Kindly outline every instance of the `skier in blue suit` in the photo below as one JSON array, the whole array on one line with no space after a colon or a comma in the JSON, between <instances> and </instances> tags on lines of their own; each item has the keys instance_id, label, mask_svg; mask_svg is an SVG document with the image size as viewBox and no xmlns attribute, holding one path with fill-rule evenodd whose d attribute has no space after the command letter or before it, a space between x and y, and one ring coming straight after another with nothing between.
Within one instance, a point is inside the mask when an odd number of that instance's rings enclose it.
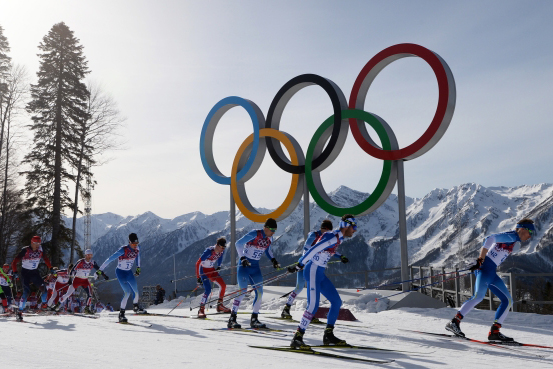
<instances>
[{"instance_id":1,"label":"skier in blue suit","mask_svg":"<svg viewBox=\"0 0 553 369\"><path fill-rule=\"evenodd\" d=\"M263 291L262 283L263 279L259 263L260 259L264 253L271 261L275 269L280 268L280 265L273 255L270 246L273 241L273 236L277 229L277 221L268 217L263 229L253 230L248 233L236 242L236 246L237 252L240 257L240 263L237 269L237 274L238 284L241 290L239 295L234 300L230 317L227 326L229 328L241 328L241 326L236 320L239 307L249 284L255 287L255 297L250 324L251 328L266 328L265 324L259 322L258 315L261 304Z\"/></svg>"},{"instance_id":2,"label":"skier in blue suit","mask_svg":"<svg viewBox=\"0 0 553 369\"><path fill-rule=\"evenodd\" d=\"M347 214L343 216L338 229L333 231L324 233L320 240L301 257L297 265L287 268L290 273L303 270L304 277L307 283L307 306L290 346L297 349L304 347L303 337L306 329L310 323L319 306L320 294L322 293L329 301L331 305L327 318L327 326L324 332L323 341L323 345L346 345L345 341L335 337L333 332L334 328L342 301L335 287L325 274L326 267L329 260L337 252L337 248L346 237L348 238L353 236L357 229L357 222L353 215Z\"/></svg>"},{"instance_id":3,"label":"skier in blue suit","mask_svg":"<svg viewBox=\"0 0 553 369\"><path fill-rule=\"evenodd\" d=\"M323 234L327 232L332 231L333 226L331 220L325 219L321 224L320 230L314 231L309 233L304 244L303 252L302 256L313 246L319 241ZM296 297L303 289L305 285L305 280L304 276L302 272L297 272L297 280L295 289L290 293L288 299L284 308L280 316L285 319L292 319L292 315L290 314L290 310L291 306L294 302ZM342 262L347 263L348 259L340 254L336 252L333 257L339 258ZM314 323L319 323L319 320L317 318L313 318L311 322Z\"/></svg>"},{"instance_id":4,"label":"skier in blue suit","mask_svg":"<svg viewBox=\"0 0 553 369\"><path fill-rule=\"evenodd\" d=\"M485 239L478 258L475 265L470 268L476 275L475 289L474 296L469 300L464 303L454 318L447 324L445 328L460 337L466 337L460 328L460 322L476 305L482 301L488 288L502 301L496 312L494 322L491 328L488 337L489 341L513 341L512 338L504 336L500 331L502 324L508 313L509 309L512 305L512 298L505 284L497 274L497 267L513 252L519 251L521 242L529 240L534 235L536 231L533 220L525 218L519 221L516 225L515 230L507 232L491 235Z\"/></svg>"},{"instance_id":5,"label":"skier in blue suit","mask_svg":"<svg viewBox=\"0 0 553 369\"><path fill-rule=\"evenodd\" d=\"M137 313L144 313L144 310L141 309L138 304L139 294L137 284L135 277L139 275L141 271L140 264L139 243L137 235L134 232L129 235L129 244L123 246L107 259L96 273L104 276L107 280L108 278L103 271L107 266L109 264L116 259L118 259L118 264L116 270L117 278L124 292L124 295L120 305L119 322L126 323L125 310L128 298L132 292L133 298L133 310ZM133 276L132 270L135 260L137 264L136 270Z\"/></svg>"}]
</instances>

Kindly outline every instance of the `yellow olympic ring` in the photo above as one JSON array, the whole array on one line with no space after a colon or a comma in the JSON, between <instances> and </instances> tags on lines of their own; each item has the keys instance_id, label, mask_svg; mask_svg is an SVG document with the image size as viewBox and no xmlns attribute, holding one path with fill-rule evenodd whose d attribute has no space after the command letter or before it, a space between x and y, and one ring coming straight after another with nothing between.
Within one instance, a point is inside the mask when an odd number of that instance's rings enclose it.
<instances>
[{"instance_id":1,"label":"yellow olympic ring","mask_svg":"<svg viewBox=\"0 0 553 369\"><path fill-rule=\"evenodd\" d=\"M296 207L303 194L304 174L292 174L291 186L283 203L271 213L263 214L249 210L254 208L250 203L245 190L245 182L255 174L256 168L252 173L248 173L239 181L237 181L237 175L242 157L248 158L251 151L251 147L254 141L254 134L250 134L244 141L238 150L233 163L231 175L231 189L234 200L237 206L245 217L257 223L263 223L270 217L278 220L286 218ZM281 142L288 151L292 165L302 165L306 162L298 142L293 137L286 133L275 129L266 128L259 130L259 137L270 137Z\"/></svg>"}]
</instances>

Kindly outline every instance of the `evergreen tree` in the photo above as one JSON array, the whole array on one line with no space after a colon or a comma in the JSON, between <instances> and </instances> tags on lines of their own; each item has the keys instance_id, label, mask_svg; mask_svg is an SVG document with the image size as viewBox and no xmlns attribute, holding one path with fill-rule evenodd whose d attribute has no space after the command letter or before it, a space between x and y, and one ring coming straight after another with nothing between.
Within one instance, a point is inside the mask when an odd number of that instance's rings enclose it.
<instances>
[{"instance_id":1,"label":"evergreen tree","mask_svg":"<svg viewBox=\"0 0 553 369\"><path fill-rule=\"evenodd\" d=\"M1 122L0 131L0 153L1 155L4 141L3 135L4 135L5 124L9 113L9 101L7 97L11 65L11 59L8 55L10 49L8 41L4 35L2 26L0 26L0 124Z\"/></svg>"},{"instance_id":2,"label":"evergreen tree","mask_svg":"<svg viewBox=\"0 0 553 369\"><path fill-rule=\"evenodd\" d=\"M37 73L38 81L36 85L31 85L31 101L27 107L33 121L30 127L34 134L32 150L24 157L24 162L31 168L24 173L26 177L25 189L28 205L34 219L34 231L50 239L47 248L54 265L62 264L61 248L67 248L71 238L71 233L61 221L61 215L64 209L71 209L73 204L68 191L68 183L75 180L70 168L79 145L78 128L88 117L86 104L90 93L82 81L88 72L87 62L83 53L83 47L66 24L62 22L54 25L39 45L40 68Z\"/></svg>"},{"instance_id":3,"label":"evergreen tree","mask_svg":"<svg viewBox=\"0 0 553 369\"><path fill-rule=\"evenodd\" d=\"M0 26L0 84L5 84L5 80L7 79L9 74L9 70L11 66L11 59L8 55L9 50L10 52L9 44L7 39L4 35L2 26ZM5 92L5 86L1 87Z\"/></svg>"}]
</instances>

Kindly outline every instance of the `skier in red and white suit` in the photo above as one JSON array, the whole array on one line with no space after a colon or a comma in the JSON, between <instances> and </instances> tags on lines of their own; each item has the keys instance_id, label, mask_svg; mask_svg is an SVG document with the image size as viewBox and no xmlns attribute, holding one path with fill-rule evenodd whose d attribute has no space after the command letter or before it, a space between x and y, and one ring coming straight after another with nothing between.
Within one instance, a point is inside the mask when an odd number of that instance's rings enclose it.
<instances>
[{"instance_id":1,"label":"skier in red and white suit","mask_svg":"<svg viewBox=\"0 0 553 369\"><path fill-rule=\"evenodd\" d=\"M223 305L223 298L225 294L226 287L225 283L218 273L226 246L226 239L222 237L216 240L217 241L215 246L208 247L201 255L196 264L196 273L198 285L203 285L205 290L200 303L200 308L198 312L198 318L205 318L205 304L211 292L211 281L220 287L220 291L217 306L217 312L224 313L230 313L230 309Z\"/></svg>"},{"instance_id":2,"label":"skier in red and white suit","mask_svg":"<svg viewBox=\"0 0 553 369\"><path fill-rule=\"evenodd\" d=\"M59 301L60 296L67 292L67 288L70 287L68 283L70 278L69 273L72 268L72 264L70 264L67 269L57 270L54 276L57 277L53 290L52 294L48 301L48 306L51 307Z\"/></svg>"},{"instance_id":3,"label":"skier in red and white suit","mask_svg":"<svg viewBox=\"0 0 553 369\"><path fill-rule=\"evenodd\" d=\"M93 255L92 250L88 249L85 252L85 258L78 260L70 273L70 285L67 292L62 296L55 308L57 310L61 304L65 302L75 291L78 287L82 287L86 291L87 295L86 306L84 310L86 314L94 314L94 310L91 305L92 299L92 288L88 279L88 277L93 268L97 270L100 268L95 261L91 260ZM71 278L73 278L72 284L71 282Z\"/></svg>"}]
</instances>

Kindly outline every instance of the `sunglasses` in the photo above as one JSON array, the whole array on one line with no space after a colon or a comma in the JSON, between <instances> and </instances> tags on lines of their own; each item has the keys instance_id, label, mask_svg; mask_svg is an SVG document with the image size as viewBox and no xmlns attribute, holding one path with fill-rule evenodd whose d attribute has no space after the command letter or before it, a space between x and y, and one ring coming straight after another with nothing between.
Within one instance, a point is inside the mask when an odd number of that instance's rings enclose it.
<instances>
[{"instance_id":1,"label":"sunglasses","mask_svg":"<svg viewBox=\"0 0 553 369\"><path fill-rule=\"evenodd\" d=\"M277 228L273 228L267 227L270 231L275 232L276 232Z\"/></svg>"},{"instance_id":2,"label":"sunglasses","mask_svg":"<svg viewBox=\"0 0 553 369\"><path fill-rule=\"evenodd\" d=\"M532 237L533 235L535 232L536 231L527 228L527 230Z\"/></svg>"},{"instance_id":3,"label":"sunglasses","mask_svg":"<svg viewBox=\"0 0 553 369\"><path fill-rule=\"evenodd\" d=\"M138 242L131 242L132 245L137 245L140 243Z\"/></svg>"},{"instance_id":4,"label":"sunglasses","mask_svg":"<svg viewBox=\"0 0 553 369\"><path fill-rule=\"evenodd\" d=\"M346 219L345 222L351 225L354 231L355 230L356 232L357 228L357 224L354 222L348 219Z\"/></svg>"}]
</instances>

